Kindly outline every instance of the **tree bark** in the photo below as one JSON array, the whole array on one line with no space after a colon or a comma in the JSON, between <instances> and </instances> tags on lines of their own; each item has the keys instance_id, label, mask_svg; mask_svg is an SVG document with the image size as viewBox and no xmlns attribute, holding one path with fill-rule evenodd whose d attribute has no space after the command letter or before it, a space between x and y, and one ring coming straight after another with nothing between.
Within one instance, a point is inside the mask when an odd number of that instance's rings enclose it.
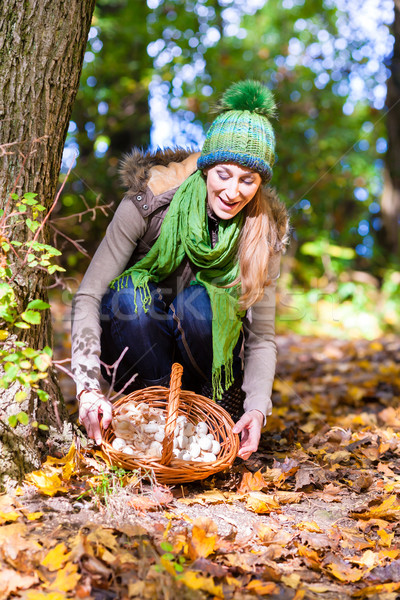
<instances>
[{"instance_id":1,"label":"tree bark","mask_svg":"<svg viewBox=\"0 0 400 600\"><path fill-rule=\"evenodd\" d=\"M37 200L49 210L55 197L64 144L73 103L76 96L95 0L3 0L0 7L0 205L9 215L15 208L15 200L10 200L10 193L15 192L20 197L27 192L37 193ZM50 438L43 440L43 432L28 426L19 426L14 429L7 427L7 417L13 410L12 401L18 385L0 391L0 481L7 474L12 477L20 477L28 470L39 465L44 450L56 435L61 435L67 416L54 369L40 386L51 395L49 403L43 403L32 393L17 410L25 410L33 419L50 426ZM16 260L11 265L12 273L16 273L13 284L19 311L24 310L29 301L38 298L47 301L47 272L29 267ZM35 349L41 349L46 345L52 346L51 314L47 311L42 313L41 323L19 333L19 338ZM33 238L33 233L26 227L24 219L13 218L7 221L8 228L0 233L5 237L23 242ZM49 233L45 225L37 241L49 244ZM46 210L37 219L45 218Z\"/></svg>"},{"instance_id":2,"label":"tree bark","mask_svg":"<svg viewBox=\"0 0 400 600\"><path fill-rule=\"evenodd\" d=\"M385 234L384 243L390 252L397 254L400 247L400 228L399 224L400 216L400 0L395 0L395 16L392 30L395 40L390 65L391 74L387 84L387 100L386 98L388 144L384 182L384 187L381 202L382 217Z\"/></svg>"}]
</instances>

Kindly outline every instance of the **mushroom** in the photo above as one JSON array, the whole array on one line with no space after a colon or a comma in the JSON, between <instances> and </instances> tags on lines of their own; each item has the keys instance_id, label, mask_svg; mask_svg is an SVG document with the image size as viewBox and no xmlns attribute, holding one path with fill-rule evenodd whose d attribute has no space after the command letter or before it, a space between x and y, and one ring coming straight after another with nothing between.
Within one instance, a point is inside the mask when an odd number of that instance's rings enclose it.
<instances>
[{"instance_id":1,"label":"mushroom","mask_svg":"<svg viewBox=\"0 0 400 600\"><path fill-rule=\"evenodd\" d=\"M111 445L115 450L120 451L126 446L126 442L124 439L117 437L113 440L113 441Z\"/></svg>"},{"instance_id":2,"label":"mushroom","mask_svg":"<svg viewBox=\"0 0 400 600\"><path fill-rule=\"evenodd\" d=\"M203 421L201 421L197 424L196 429L196 433L198 434L202 434L204 435L208 433L208 425Z\"/></svg>"},{"instance_id":3,"label":"mushroom","mask_svg":"<svg viewBox=\"0 0 400 600\"><path fill-rule=\"evenodd\" d=\"M212 446L212 442L210 438L206 436L204 436L200 438L198 443L201 449L202 450L207 451L211 450Z\"/></svg>"},{"instance_id":4,"label":"mushroom","mask_svg":"<svg viewBox=\"0 0 400 600\"><path fill-rule=\"evenodd\" d=\"M220 452L221 448L221 443L214 439L212 442L212 446L211 451L216 457Z\"/></svg>"},{"instance_id":5,"label":"mushroom","mask_svg":"<svg viewBox=\"0 0 400 600\"><path fill-rule=\"evenodd\" d=\"M189 448L189 451L191 455L192 459L197 459L195 458L199 457L201 451L200 446L196 443L192 443Z\"/></svg>"},{"instance_id":6,"label":"mushroom","mask_svg":"<svg viewBox=\"0 0 400 600\"><path fill-rule=\"evenodd\" d=\"M206 452L202 454L203 462L214 462L216 459L216 455L210 452Z\"/></svg>"},{"instance_id":7,"label":"mushroom","mask_svg":"<svg viewBox=\"0 0 400 600\"><path fill-rule=\"evenodd\" d=\"M122 449L122 451L123 453L129 455L134 455L135 453L134 449L132 447L128 446L127 446Z\"/></svg>"}]
</instances>

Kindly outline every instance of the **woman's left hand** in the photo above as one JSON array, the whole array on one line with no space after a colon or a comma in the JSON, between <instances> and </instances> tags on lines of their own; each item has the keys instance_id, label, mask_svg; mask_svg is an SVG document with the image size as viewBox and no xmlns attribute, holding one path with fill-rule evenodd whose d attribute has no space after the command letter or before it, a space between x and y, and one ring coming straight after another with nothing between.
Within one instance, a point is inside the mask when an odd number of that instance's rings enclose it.
<instances>
[{"instance_id":1,"label":"woman's left hand","mask_svg":"<svg viewBox=\"0 0 400 600\"><path fill-rule=\"evenodd\" d=\"M241 441L238 456L246 461L251 455L251 454L257 450L261 434L261 429L264 422L264 415L258 410L252 410L245 413L232 429L233 433L241 434Z\"/></svg>"}]
</instances>

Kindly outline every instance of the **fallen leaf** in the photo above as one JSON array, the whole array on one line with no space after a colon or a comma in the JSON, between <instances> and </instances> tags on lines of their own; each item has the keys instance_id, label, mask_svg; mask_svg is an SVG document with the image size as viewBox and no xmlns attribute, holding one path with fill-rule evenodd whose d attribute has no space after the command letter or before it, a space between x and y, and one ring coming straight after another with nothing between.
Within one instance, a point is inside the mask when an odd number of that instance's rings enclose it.
<instances>
[{"instance_id":1,"label":"fallen leaf","mask_svg":"<svg viewBox=\"0 0 400 600\"><path fill-rule=\"evenodd\" d=\"M260 470L254 473L248 472L244 473L238 490L237 490L239 494L243 494L250 491L259 491L266 487L267 483L264 479L262 475Z\"/></svg>"},{"instance_id":2,"label":"fallen leaf","mask_svg":"<svg viewBox=\"0 0 400 600\"><path fill-rule=\"evenodd\" d=\"M331 553L329 553L325 558L323 562L323 566L328 573L340 581L346 583L352 583L362 580L365 574L365 571L357 568L353 568L346 562L338 556Z\"/></svg>"},{"instance_id":3,"label":"fallen leaf","mask_svg":"<svg viewBox=\"0 0 400 600\"><path fill-rule=\"evenodd\" d=\"M52 496L60 492L63 493L67 492L68 490L63 484L56 471L49 475L39 470L26 475L25 481L32 484L37 488L39 492L45 495Z\"/></svg>"},{"instance_id":4,"label":"fallen leaf","mask_svg":"<svg viewBox=\"0 0 400 600\"><path fill-rule=\"evenodd\" d=\"M390 520L398 520L400 516L400 504L398 503L396 495L392 495L391 497L385 498L381 504L374 506L370 508L360 509L351 513L350 512L350 516L357 518L367 519L372 518L382 518Z\"/></svg>"},{"instance_id":5,"label":"fallen leaf","mask_svg":"<svg viewBox=\"0 0 400 600\"><path fill-rule=\"evenodd\" d=\"M55 580L51 583L45 584L45 588L51 591L60 591L69 592L74 590L81 577L81 576L78 572L78 565L71 563L67 563L66 566L58 571Z\"/></svg>"},{"instance_id":6,"label":"fallen leaf","mask_svg":"<svg viewBox=\"0 0 400 600\"><path fill-rule=\"evenodd\" d=\"M50 571L58 571L66 563L70 556L70 553L68 553L68 550L63 541L54 548L50 550L40 564L45 567Z\"/></svg>"},{"instance_id":7,"label":"fallen leaf","mask_svg":"<svg viewBox=\"0 0 400 600\"><path fill-rule=\"evenodd\" d=\"M0 572L0 600L6 600L10 595L20 589L27 589L34 585L39 581L37 575L23 575L13 569L2 568Z\"/></svg>"},{"instance_id":8,"label":"fallen leaf","mask_svg":"<svg viewBox=\"0 0 400 600\"><path fill-rule=\"evenodd\" d=\"M246 495L246 507L247 509L259 514L268 514L271 512L281 512L280 504L276 501L272 495L268 495L262 492L251 492Z\"/></svg>"},{"instance_id":9,"label":"fallen leaf","mask_svg":"<svg viewBox=\"0 0 400 600\"><path fill-rule=\"evenodd\" d=\"M296 525L296 529L297 528L302 531L307 531L317 533L323 533L323 531L315 521L311 521L313 522L301 522Z\"/></svg>"},{"instance_id":10,"label":"fallen leaf","mask_svg":"<svg viewBox=\"0 0 400 600\"><path fill-rule=\"evenodd\" d=\"M380 529L376 532L379 537L378 543L380 546L389 547L391 546L395 534L394 533L389 533L385 530L384 529Z\"/></svg>"},{"instance_id":11,"label":"fallen leaf","mask_svg":"<svg viewBox=\"0 0 400 600\"><path fill-rule=\"evenodd\" d=\"M24 516L30 521L39 520L42 516L43 518L44 513L39 511L37 512L30 513L23 511Z\"/></svg>"},{"instance_id":12,"label":"fallen leaf","mask_svg":"<svg viewBox=\"0 0 400 600\"><path fill-rule=\"evenodd\" d=\"M382 566L378 566L371 571L367 576L367 579L372 582L377 582L381 583L390 582L400 582L400 560L396 560L383 567Z\"/></svg>"},{"instance_id":13,"label":"fallen leaf","mask_svg":"<svg viewBox=\"0 0 400 600\"><path fill-rule=\"evenodd\" d=\"M236 499L236 494L224 493L217 489L213 489L196 495L189 498L178 498L176 502L182 503L188 505L196 504L196 503L205 505L206 504L210 504L227 503L231 501L234 496Z\"/></svg>"},{"instance_id":14,"label":"fallen leaf","mask_svg":"<svg viewBox=\"0 0 400 600\"><path fill-rule=\"evenodd\" d=\"M191 560L195 560L201 557L205 558L211 554L214 550L217 539L217 528L214 522L210 519L199 518L194 522L190 538L188 542L188 553Z\"/></svg>"},{"instance_id":15,"label":"fallen leaf","mask_svg":"<svg viewBox=\"0 0 400 600\"><path fill-rule=\"evenodd\" d=\"M300 583L301 579L300 575L293 573L289 574L291 575L282 575L281 580L285 585L294 589L297 589Z\"/></svg>"},{"instance_id":16,"label":"fallen leaf","mask_svg":"<svg viewBox=\"0 0 400 600\"><path fill-rule=\"evenodd\" d=\"M13 522L17 520L22 516L21 513L15 511L11 511L7 512L0 511L0 525L1 525L8 522Z\"/></svg>"},{"instance_id":17,"label":"fallen leaf","mask_svg":"<svg viewBox=\"0 0 400 600\"><path fill-rule=\"evenodd\" d=\"M38 591L40 590L29 590L24 598L24 600L65 600L66 598L67 597L63 594L58 592L49 592L49 593Z\"/></svg>"},{"instance_id":18,"label":"fallen leaf","mask_svg":"<svg viewBox=\"0 0 400 600\"><path fill-rule=\"evenodd\" d=\"M279 586L272 582L265 582L258 580L253 580L244 588L247 590L253 592L258 595L264 595L277 594L279 591Z\"/></svg>"},{"instance_id":19,"label":"fallen leaf","mask_svg":"<svg viewBox=\"0 0 400 600\"><path fill-rule=\"evenodd\" d=\"M212 594L218 598L224 598L223 590L221 585L215 585L213 578L208 578L200 575L194 571L188 570L179 576L179 581L191 589L195 590L200 589Z\"/></svg>"},{"instance_id":20,"label":"fallen leaf","mask_svg":"<svg viewBox=\"0 0 400 600\"><path fill-rule=\"evenodd\" d=\"M400 589L400 583L395 582L389 583L379 585L371 586L366 587L353 593L353 597L359 598L363 598L369 596L380 597L381 595L390 593L396 591Z\"/></svg>"},{"instance_id":21,"label":"fallen leaf","mask_svg":"<svg viewBox=\"0 0 400 600\"><path fill-rule=\"evenodd\" d=\"M276 544L280 545L284 547L293 539L293 535L286 531L281 529L277 531L268 525L264 523L259 523L257 529L257 533L260 540L263 544Z\"/></svg>"}]
</instances>

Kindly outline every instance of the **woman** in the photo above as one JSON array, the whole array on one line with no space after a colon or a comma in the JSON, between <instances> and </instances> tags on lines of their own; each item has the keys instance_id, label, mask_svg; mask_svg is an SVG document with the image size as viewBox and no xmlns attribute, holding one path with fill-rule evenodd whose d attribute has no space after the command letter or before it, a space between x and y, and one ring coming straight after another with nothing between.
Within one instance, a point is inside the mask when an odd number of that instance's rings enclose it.
<instances>
[{"instance_id":1,"label":"woman","mask_svg":"<svg viewBox=\"0 0 400 600\"><path fill-rule=\"evenodd\" d=\"M114 216L74 299L72 341L72 366L77 386L80 420L98 444L101 440L99 420L102 416L105 429L111 422L112 405L102 394L99 382L100 369L115 390L128 391L150 385L167 385L172 364L176 359L184 365L184 387L214 398L230 411L236 422L233 432L241 434L240 457L246 459L257 449L262 426L271 410L271 394L276 358L274 335L275 288L282 248L286 240L287 213L272 191L261 186L271 179L276 139L269 118L276 112L272 94L260 82L246 81L230 86L221 100L218 115L210 127L201 154L168 151L151 155L134 151L123 164L123 178L129 189Z\"/></svg>"}]
</instances>

